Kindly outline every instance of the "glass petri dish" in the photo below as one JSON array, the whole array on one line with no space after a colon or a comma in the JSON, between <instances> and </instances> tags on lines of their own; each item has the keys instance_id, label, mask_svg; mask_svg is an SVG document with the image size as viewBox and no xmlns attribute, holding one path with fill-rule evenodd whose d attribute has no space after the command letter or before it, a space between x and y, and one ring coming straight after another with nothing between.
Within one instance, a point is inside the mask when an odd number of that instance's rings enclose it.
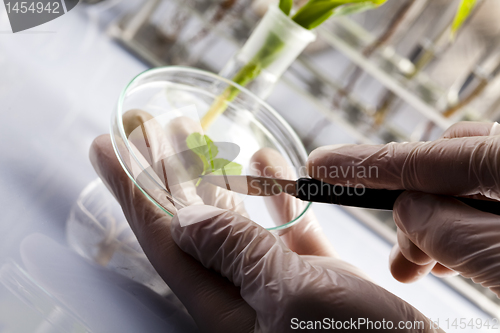
<instances>
[{"instance_id":1,"label":"glass petri dish","mask_svg":"<svg viewBox=\"0 0 500 333\"><path fill-rule=\"evenodd\" d=\"M312 203L297 200L287 219L276 226L272 205L269 198L238 194L203 182L199 175L208 172L215 172L214 161L222 161L224 173L262 176L259 171L261 167L255 165L254 155L262 149L273 149L281 155L288 165L288 178L305 176L306 152L300 140L288 124L266 103L244 88L227 79L206 71L182 67L164 67L148 70L135 77L122 92L111 122L111 137L116 154L124 170L142 192L154 203L172 217L182 207L194 204L205 204L236 210L269 230L282 234L301 221ZM239 89L239 94L231 101L223 101L225 111L207 128L202 129L201 120L210 108L221 102L221 96L229 89ZM201 163L208 149L210 155ZM196 149L196 142L201 142Z\"/></svg>"}]
</instances>

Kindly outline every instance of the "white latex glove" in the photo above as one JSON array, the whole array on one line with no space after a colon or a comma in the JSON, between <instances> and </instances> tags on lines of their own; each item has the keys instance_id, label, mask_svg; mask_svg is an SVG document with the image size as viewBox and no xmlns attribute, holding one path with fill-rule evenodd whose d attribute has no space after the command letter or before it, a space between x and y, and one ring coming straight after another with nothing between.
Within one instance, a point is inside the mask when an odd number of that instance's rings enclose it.
<instances>
[{"instance_id":1,"label":"white latex glove","mask_svg":"<svg viewBox=\"0 0 500 333\"><path fill-rule=\"evenodd\" d=\"M490 289L500 296L500 216L479 211L455 199L438 195L471 196L475 198L500 200L500 128L498 124L465 122L456 124L447 130L441 139L433 142L393 143L378 146L362 145L352 145L320 148L311 153L308 164L309 173L312 177L336 184L362 184L369 188L388 189L404 189L409 190L399 197L394 206L394 219L398 227L398 243L393 249L390 259L391 272L396 279L403 282L412 282L432 271L437 276L453 275L457 272ZM354 177L349 171L339 178L324 171L332 166L342 168L355 167ZM378 167L378 177L368 178L357 172L361 168Z\"/></svg>"},{"instance_id":2,"label":"white latex glove","mask_svg":"<svg viewBox=\"0 0 500 333\"><path fill-rule=\"evenodd\" d=\"M322 233L314 216L310 213L286 235L287 246L276 236L238 213L220 207L228 200L217 200L219 208L196 204L183 209L172 219L151 203L129 179L122 169L112 148L109 136L105 135L96 139L91 147L90 158L97 172L122 206L124 213L146 254L158 272L192 315L201 330L205 332L292 332L293 318L302 321L333 318L337 321L357 322L361 318L375 322L392 321L396 328L400 321L425 321L425 329L394 329L398 332L439 332L429 328L428 320L415 309L397 297L366 279L359 270L339 259ZM284 197L276 197L268 203L275 206L277 224L285 221L297 203ZM260 161L262 169L272 161L280 165L285 162L274 151L266 149L258 152L254 157L254 161ZM373 331L364 327L358 327L360 332ZM272 168L267 168L269 177L273 174Z\"/></svg>"}]
</instances>

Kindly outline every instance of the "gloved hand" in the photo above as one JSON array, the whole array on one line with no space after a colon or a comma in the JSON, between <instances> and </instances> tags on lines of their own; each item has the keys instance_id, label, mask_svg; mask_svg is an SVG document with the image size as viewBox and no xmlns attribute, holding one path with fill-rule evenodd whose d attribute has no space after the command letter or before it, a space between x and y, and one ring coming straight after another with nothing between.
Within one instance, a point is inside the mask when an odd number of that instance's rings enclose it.
<instances>
[{"instance_id":1,"label":"gloved hand","mask_svg":"<svg viewBox=\"0 0 500 333\"><path fill-rule=\"evenodd\" d=\"M413 282L431 271L439 277L458 273L490 289L500 297L500 217L474 209L453 198L438 195L466 196L491 200L500 200L500 128L499 124L464 122L451 126L439 140L432 142L393 143L375 146L365 145L350 145L339 147L324 147L311 152L308 163L308 170L311 177L337 184L362 184L369 188L388 189L407 189L394 204L394 219L398 228L397 235L398 243L394 248L390 257L391 272L396 279L403 282ZM338 176L325 170L333 167L349 171ZM372 171L371 177L362 173L363 168Z\"/></svg>"},{"instance_id":2,"label":"gloved hand","mask_svg":"<svg viewBox=\"0 0 500 333\"><path fill-rule=\"evenodd\" d=\"M311 212L285 236L286 244L278 237L236 212L224 208L225 199L216 201L218 208L198 204L200 197L193 199L194 205L181 209L173 219L151 203L129 179L122 169L112 148L109 136L105 135L95 139L90 151L90 158L95 169L122 206L124 213L146 254L155 268L186 307L203 332L287 332L303 321L333 318L348 328L353 321L360 332L374 331L368 326L359 326L358 318L376 325L394 325L394 332L442 332L430 328L428 320L415 309L397 297L368 280L359 270L339 259L321 231L317 222ZM281 156L272 150L264 149L255 154L254 161L260 162L257 167L267 171L266 176L273 176L275 172L287 167ZM298 203L283 196L271 199L268 205L274 205L276 223L283 223ZM400 321L423 321L425 329L397 329ZM276 168L264 168L271 165Z\"/></svg>"}]
</instances>

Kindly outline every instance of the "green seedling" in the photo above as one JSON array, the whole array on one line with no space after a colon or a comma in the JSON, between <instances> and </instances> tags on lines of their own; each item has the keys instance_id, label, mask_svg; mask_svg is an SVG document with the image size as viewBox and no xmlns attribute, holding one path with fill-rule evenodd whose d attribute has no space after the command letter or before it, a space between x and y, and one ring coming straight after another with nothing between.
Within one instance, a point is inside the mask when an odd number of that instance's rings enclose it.
<instances>
[{"instance_id":1,"label":"green seedling","mask_svg":"<svg viewBox=\"0 0 500 333\"><path fill-rule=\"evenodd\" d=\"M186 142L188 148L196 154L201 160L203 164L203 171L201 175L202 176L209 174L218 175L241 175L242 171L242 165L223 158L217 158L219 150L215 143L206 135L203 135L199 133L192 133L187 137ZM197 182L196 187L201 183L201 176Z\"/></svg>"}]
</instances>

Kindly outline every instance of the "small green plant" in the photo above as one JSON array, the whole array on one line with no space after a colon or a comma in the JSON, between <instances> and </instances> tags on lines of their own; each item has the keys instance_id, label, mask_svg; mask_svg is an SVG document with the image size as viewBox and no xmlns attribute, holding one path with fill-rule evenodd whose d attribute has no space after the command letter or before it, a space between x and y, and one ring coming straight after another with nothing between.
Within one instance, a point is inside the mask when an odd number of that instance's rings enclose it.
<instances>
[{"instance_id":1,"label":"small green plant","mask_svg":"<svg viewBox=\"0 0 500 333\"><path fill-rule=\"evenodd\" d=\"M470 15L475 7L477 3L477 0L462 0L458 8L457 13L452 24L451 29L451 38L454 39L458 31L462 26Z\"/></svg>"},{"instance_id":2,"label":"small green plant","mask_svg":"<svg viewBox=\"0 0 500 333\"><path fill-rule=\"evenodd\" d=\"M223 158L217 158L219 151L218 147L215 144L207 135L203 135L199 133L192 133L187 137L186 142L188 148L196 154L201 160L203 164L203 171L201 175L202 176L209 174L220 175L240 175L242 172L242 165ZM196 185L197 187L201 181L201 177Z\"/></svg>"},{"instance_id":3,"label":"small green plant","mask_svg":"<svg viewBox=\"0 0 500 333\"><path fill-rule=\"evenodd\" d=\"M316 28L332 16L348 15L375 8L385 3L388 0L310 0L290 18L296 23L306 29L310 30ZM259 76L264 69L265 69L280 57L280 52L284 46L284 41L276 34L270 33L263 47L231 80L241 86L245 86ZM240 92L236 87L230 86L218 97L201 121L202 127L206 130L216 118L224 112L227 107L227 102L233 101ZM290 16L292 11L293 0L280 0L279 8L286 16Z\"/></svg>"}]
</instances>

